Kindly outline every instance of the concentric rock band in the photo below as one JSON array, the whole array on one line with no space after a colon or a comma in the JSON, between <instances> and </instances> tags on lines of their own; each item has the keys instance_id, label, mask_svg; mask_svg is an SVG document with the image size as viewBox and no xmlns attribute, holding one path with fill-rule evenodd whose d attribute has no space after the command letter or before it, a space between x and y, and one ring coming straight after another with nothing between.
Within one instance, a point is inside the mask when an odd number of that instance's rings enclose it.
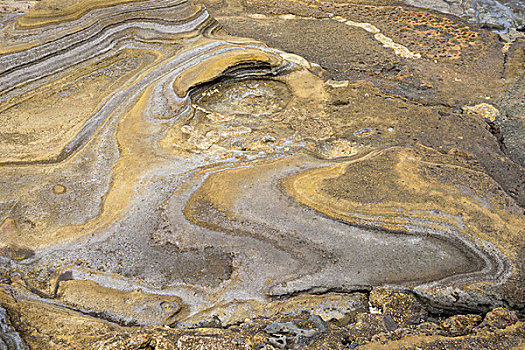
<instances>
[{"instance_id":1,"label":"concentric rock band","mask_svg":"<svg viewBox=\"0 0 525 350\"><path fill-rule=\"evenodd\" d=\"M0 30L0 305L0 345L10 348L132 348L132 343L159 348L191 348L211 346L206 337L212 337L219 348L333 348L377 344L445 344L454 337L468 336L471 345L507 346L489 334L496 328L507 334L507 341L519 347L525 339L521 314L524 304L525 173L520 132L525 130L523 95L525 42L519 38L504 45L494 33L469 25L455 17L388 1L208 0L198 4L180 0L41 0L23 16L3 15ZM188 334L190 327L223 327L223 333L206 328ZM237 339L230 333L236 325L242 328ZM414 341L411 336L441 337Z\"/></svg>"}]
</instances>

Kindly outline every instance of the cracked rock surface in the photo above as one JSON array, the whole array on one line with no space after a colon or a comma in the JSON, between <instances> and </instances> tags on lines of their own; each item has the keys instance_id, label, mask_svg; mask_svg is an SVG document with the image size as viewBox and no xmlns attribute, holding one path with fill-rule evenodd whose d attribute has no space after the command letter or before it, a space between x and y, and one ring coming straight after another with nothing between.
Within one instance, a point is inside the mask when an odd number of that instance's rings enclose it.
<instances>
[{"instance_id":1,"label":"cracked rock surface","mask_svg":"<svg viewBox=\"0 0 525 350\"><path fill-rule=\"evenodd\" d=\"M519 36L505 43L499 35L449 15L392 1L152 0L43 0L35 2L0 1L0 240L0 349L143 349L408 349L473 348L510 349L524 347L525 267L525 149L524 80L525 42Z\"/></svg>"}]
</instances>

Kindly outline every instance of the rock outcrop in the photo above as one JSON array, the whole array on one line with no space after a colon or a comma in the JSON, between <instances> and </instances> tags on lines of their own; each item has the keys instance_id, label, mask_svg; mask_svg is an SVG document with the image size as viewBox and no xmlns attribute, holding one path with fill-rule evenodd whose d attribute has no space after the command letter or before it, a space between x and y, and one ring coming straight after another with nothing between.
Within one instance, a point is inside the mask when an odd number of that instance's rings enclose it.
<instances>
[{"instance_id":1,"label":"rock outcrop","mask_svg":"<svg viewBox=\"0 0 525 350\"><path fill-rule=\"evenodd\" d=\"M31 348L159 349L338 348L455 348L517 348L525 342L524 324L525 174L522 139L525 122L522 114L524 42L502 43L496 34L472 26L455 17L390 1L207 0L192 2L180 0L40 0L25 14L0 16L0 338L0 347Z\"/></svg>"}]
</instances>

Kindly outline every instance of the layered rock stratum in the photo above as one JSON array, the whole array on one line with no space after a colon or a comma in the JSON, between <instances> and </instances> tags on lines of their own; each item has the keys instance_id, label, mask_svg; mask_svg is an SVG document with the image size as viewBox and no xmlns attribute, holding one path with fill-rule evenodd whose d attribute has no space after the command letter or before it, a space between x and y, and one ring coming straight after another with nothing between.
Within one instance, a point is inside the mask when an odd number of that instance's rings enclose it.
<instances>
[{"instance_id":1,"label":"layered rock stratum","mask_svg":"<svg viewBox=\"0 0 525 350\"><path fill-rule=\"evenodd\" d=\"M525 102L525 42L519 34L507 39L454 16L393 1L235 0L83 0L22 2L0 1L0 179L0 348L15 349L289 349L365 349L518 348L525 346L523 311L525 304Z\"/></svg>"}]
</instances>

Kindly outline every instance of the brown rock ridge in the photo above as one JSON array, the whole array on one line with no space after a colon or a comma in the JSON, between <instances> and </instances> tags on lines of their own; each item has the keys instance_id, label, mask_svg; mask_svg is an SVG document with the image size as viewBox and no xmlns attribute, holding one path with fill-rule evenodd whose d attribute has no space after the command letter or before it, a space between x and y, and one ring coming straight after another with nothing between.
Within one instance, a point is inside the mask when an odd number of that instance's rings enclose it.
<instances>
[{"instance_id":1,"label":"brown rock ridge","mask_svg":"<svg viewBox=\"0 0 525 350\"><path fill-rule=\"evenodd\" d=\"M520 119L523 72L519 64L523 51L519 41L504 46L495 34L474 28L454 17L389 1L296 1L246 0L189 2L180 0L98 0L64 1L41 0L23 16L0 16L0 346L15 348L141 349L206 349L481 348L509 349L523 346L525 195L525 169L519 164L519 142L504 143L513 122Z\"/></svg>"}]
</instances>

